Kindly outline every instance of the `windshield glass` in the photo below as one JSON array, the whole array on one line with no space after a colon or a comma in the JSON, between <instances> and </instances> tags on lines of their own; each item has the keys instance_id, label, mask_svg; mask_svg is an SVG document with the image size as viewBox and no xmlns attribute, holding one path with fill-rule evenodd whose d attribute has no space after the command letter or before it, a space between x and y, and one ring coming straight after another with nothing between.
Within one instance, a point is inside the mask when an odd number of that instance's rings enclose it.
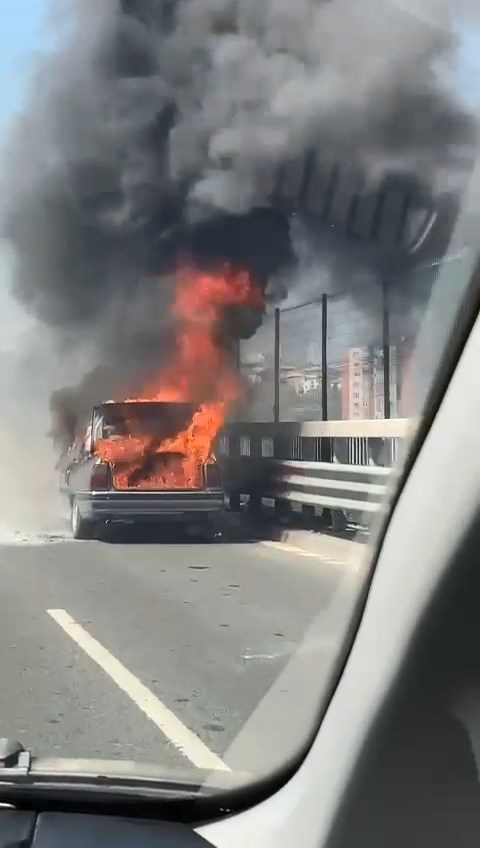
<instances>
[{"instance_id":1,"label":"windshield glass","mask_svg":"<svg viewBox=\"0 0 480 848\"><path fill-rule=\"evenodd\" d=\"M0 553L2 559L0 736L18 740L37 757L80 758L99 774L98 760L113 761L142 782L151 766L165 777L221 787L265 779L304 755L318 727L346 652L354 613L372 572L376 532L386 519L410 443L445 354L451 351L463 301L477 272L478 180L477 20L467 6L399 0L269 0L146 2L37 1L8 7L0 59L1 400Z\"/></svg>"}]
</instances>

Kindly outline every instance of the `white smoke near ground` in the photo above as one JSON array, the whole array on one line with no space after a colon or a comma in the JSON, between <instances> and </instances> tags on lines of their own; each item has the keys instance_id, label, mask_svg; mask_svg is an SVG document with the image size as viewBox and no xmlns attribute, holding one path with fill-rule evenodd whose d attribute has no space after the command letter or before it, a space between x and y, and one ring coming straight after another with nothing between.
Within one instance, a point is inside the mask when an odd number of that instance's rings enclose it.
<instances>
[{"instance_id":1,"label":"white smoke near ground","mask_svg":"<svg viewBox=\"0 0 480 848\"><path fill-rule=\"evenodd\" d=\"M48 403L44 392L34 391L28 374L21 368L17 349L0 352L0 364L2 369L0 431L1 458L0 467L0 542L15 541L25 534L29 536L50 532L62 525L62 507L58 494L58 480L55 473L55 460L51 441L47 435L49 425L47 413ZM38 361L30 362L30 375L37 374ZM26 339L20 337L19 342L28 350Z\"/></svg>"},{"instance_id":2,"label":"white smoke near ground","mask_svg":"<svg viewBox=\"0 0 480 848\"><path fill-rule=\"evenodd\" d=\"M14 259L7 245L2 244L0 250L0 544L10 544L42 542L64 537L66 528L65 506L59 494L57 473L55 469L56 458L49 432L51 423L48 411L48 403L52 391L64 384L67 378L78 382L89 364L87 351L78 346L74 349L75 357L59 358L58 349L41 323L22 309L10 293L14 270Z\"/></svg>"},{"instance_id":3,"label":"white smoke near ground","mask_svg":"<svg viewBox=\"0 0 480 848\"><path fill-rule=\"evenodd\" d=\"M59 474L56 467L58 456L50 435L51 425L49 402L52 392L70 382L77 383L90 365L88 358L60 363L56 347L52 346L45 337L45 327L34 323L28 330L28 336L19 333L14 349L0 350L0 366L2 373L0 384L1 407L0 418L0 543L33 542L64 536L68 528L68 505L59 492Z\"/></svg>"}]
</instances>

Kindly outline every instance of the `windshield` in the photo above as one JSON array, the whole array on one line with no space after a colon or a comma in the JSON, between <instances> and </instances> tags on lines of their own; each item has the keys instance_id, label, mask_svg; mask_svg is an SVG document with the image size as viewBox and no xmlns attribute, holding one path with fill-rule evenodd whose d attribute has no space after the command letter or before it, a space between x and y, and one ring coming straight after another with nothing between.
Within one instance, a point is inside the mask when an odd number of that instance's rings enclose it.
<instances>
[{"instance_id":1,"label":"windshield","mask_svg":"<svg viewBox=\"0 0 480 848\"><path fill-rule=\"evenodd\" d=\"M20 741L35 757L88 763L113 786L121 770L139 778L131 790L142 794L150 767L166 778L215 788L256 782L298 765L316 734L347 652L352 628L372 572L377 534L388 518L411 442L467 309L464 304L478 272L478 68L470 45L478 23L464 9L390 0L314 2L99 2L38 0L9 7L0 55L1 181L0 487L1 625L0 736Z\"/></svg>"}]
</instances>

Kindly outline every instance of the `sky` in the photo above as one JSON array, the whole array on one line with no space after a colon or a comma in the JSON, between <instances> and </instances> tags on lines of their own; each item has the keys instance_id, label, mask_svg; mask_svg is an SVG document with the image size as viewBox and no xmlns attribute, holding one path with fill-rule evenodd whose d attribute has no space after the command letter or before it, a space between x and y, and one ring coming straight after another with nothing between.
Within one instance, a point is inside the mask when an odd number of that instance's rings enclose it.
<instances>
[{"instance_id":1,"label":"sky","mask_svg":"<svg viewBox=\"0 0 480 848\"><path fill-rule=\"evenodd\" d=\"M2 22L0 28L0 143L9 121L21 103L23 90L31 67L32 58L46 39L46 19L48 0L4 0L2 11ZM12 271L12 258L0 242L0 351L12 349L15 345L19 333L28 330L30 323L20 307L13 302L9 294Z\"/></svg>"},{"instance_id":2,"label":"sky","mask_svg":"<svg viewBox=\"0 0 480 848\"><path fill-rule=\"evenodd\" d=\"M21 99L21 93L27 77L32 55L36 52L44 40L46 33L46 14L48 4L47 0L16 0L16 2L4 2L2 10L2 23L0 29L0 126L4 124L16 109Z\"/></svg>"},{"instance_id":3,"label":"sky","mask_svg":"<svg viewBox=\"0 0 480 848\"><path fill-rule=\"evenodd\" d=\"M462 26L460 30L462 41L461 60L459 70L459 84L467 100L474 105L478 104L480 96L480 28L473 30Z\"/></svg>"}]
</instances>

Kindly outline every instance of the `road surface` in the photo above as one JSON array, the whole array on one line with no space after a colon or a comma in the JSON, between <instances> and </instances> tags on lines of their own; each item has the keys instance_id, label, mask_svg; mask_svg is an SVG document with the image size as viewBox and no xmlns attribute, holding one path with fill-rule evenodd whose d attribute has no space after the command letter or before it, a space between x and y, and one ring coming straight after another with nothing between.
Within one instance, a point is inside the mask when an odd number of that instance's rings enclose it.
<instances>
[{"instance_id":1,"label":"road surface","mask_svg":"<svg viewBox=\"0 0 480 848\"><path fill-rule=\"evenodd\" d=\"M119 758L180 766L187 761L198 766L221 767L231 744L285 667L320 612L328 610L346 567L329 540L324 552L311 553L280 543L249 541L219 544L195 544L181 537L167 542L129 543L122 537L110 542L75 542L63 533L34 536L17 533L0 536L0 638L1 642L0 735L16 738L36 754L49 756Z\"/></svg>"}]
</instances>

